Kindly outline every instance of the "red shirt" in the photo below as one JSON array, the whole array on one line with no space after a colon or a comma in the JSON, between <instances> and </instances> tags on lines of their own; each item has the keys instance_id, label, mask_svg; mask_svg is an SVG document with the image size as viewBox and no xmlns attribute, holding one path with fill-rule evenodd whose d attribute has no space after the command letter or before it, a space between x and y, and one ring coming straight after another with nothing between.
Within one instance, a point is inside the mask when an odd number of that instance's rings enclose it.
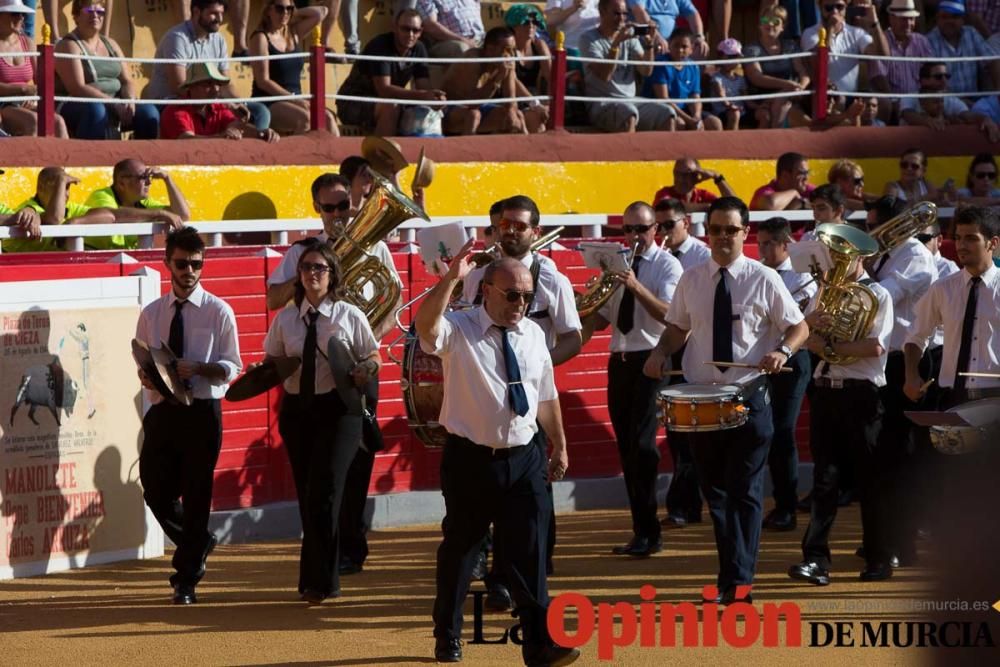
<instances>
[{"instance_id":1,"label":"red shirt","mask_svg":"<svg viewBox=\"0 0 1000 667\"><path fill-rule=\"evenodd\" d=\"M776 179L775 179L757 189L754 193L750 201L750 208L755 209L758 207L756 206L758 198L774 194L779 191ZM807 200L810 193L817 187L807 183L806 188L806 192L800 196Z\"/></svg>"},{"instance_id":2,"label":"red shirt","mask_svg":"<svg viewBox=\"0 0 1000 667\"><path fill-rule=\"evenodd\" d=\"M189 132L199 136L211 136L221 133L228 126L239 119L230 108L222 104L210 104L207 113L204 117L197 111L198 107L191 105L170 105L163 112L160 119L160 139L177 139L181 134Z\"/></svg>"},{"instance_id":3,"label":"red shirt","mask_svg":"<svg viewBox=\"0 0 1000 667\"><path fill-rule=\"evenodd\" d=\"M674 199L679 200L684 203L710 203L719 197L719 196L705 189L695 188L691 191L689 199L674 189L674 186L668 186L657 191L654 197L654 206L664 199Z\"/></svg>"}]
</instances>

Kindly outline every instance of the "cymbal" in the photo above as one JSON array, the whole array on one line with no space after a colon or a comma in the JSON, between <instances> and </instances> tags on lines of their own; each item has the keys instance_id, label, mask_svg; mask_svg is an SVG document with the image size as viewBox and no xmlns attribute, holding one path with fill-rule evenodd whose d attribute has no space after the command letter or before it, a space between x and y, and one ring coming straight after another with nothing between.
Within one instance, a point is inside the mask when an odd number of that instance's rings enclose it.
<instances>
[{"instance_id":1,"label":"cymbal","mask_svg":"<svg viewBox=\"0 0 1000 667\"><path fill-rule=\"evenodd\" d=\"M131 344L133 357L155 389L163 398L171 402L187 406L191 405L193 399L191 393L177 373L177 358L166 346L159 348L150 348L145 342L133 339Z\"/></svg>"},{"instance_id":2,"label":"cymbal","mask_svg":"<svg viewBox=\"0 0 1000 667\"><path fill-rule=\"evenodd\" d=\"M273 357L249 370L231 384L226 394L226 399L235 402L246 400L263 393L279 385L299 368L301 361L298 357Z\"/></svg>"},{"instance_id":3,"label":"cymbal","mask_svg":"<svg viewBox=\"0 0 1000 667\"><path fill-rule=\"evenodd\" d=\"M373 171L390 180L400 171L406 168L409 164L403 155L399 144L389 139L375 136L368 136L363 139L361 151L363 159L367 160Z\"/></svg>"},{"instance_id":4,"label":"cymbal","mask_svg":"<svg viewBox=\"0 0 1000 667\"><path fill-rule=\"evenodd\" d=\"M412 190L429 187L433 180L435 172L435 163L431 159L426 157L424 147L420 147L419 156L411 185Z\"/></svg>"}]
</instances>

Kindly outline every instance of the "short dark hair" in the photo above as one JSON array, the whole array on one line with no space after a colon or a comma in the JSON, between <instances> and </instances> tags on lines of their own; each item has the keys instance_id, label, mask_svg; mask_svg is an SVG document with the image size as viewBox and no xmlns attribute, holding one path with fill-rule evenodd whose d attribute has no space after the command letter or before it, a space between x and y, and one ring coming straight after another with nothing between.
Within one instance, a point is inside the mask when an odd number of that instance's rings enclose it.
<instances>
[{"instance_id":1,"label":"short dark hair","mask_svg":"<svg viewBox=\"0 0 1000 667\"><path fill-rule=\"evenodd\" d=\"M694 34L693 31L686 27L676 27L672 32L669 37L668 43L676 39L681 39L685 38L689 39L693 41Z\"/></svg>"},{"instance_id":2,"label":"short dark hair","mask_svg":"<svg viewBox=\"0 0 1000 667\"><path fill-rule=\"evenodd\" d=\"M337 301L341 296L342 271L339 259L328 243L321 241L315 237L311 237L302 244L304 247L296 265L296 274L293 301L298 308L305 297L305 289L301 282L301 272L298 270L307 254L314 252L321 254L330 270L330 285L327 297L329 301Z\"/></svg>"},{"instance_id":3,"label":"short dark hair","mask_svg":"<svg viewBox=\"0 0 1000 667\"><path fill-rule=\"evenodd\" d=\"M956 228L959 225L975 225L979 231L987 240L994 237L1000 237L1000 216L994 211L988 207L974 206L965 206L956 209L953 221Z\"/></svg>"},{"instance_id":4,"label":"short dark hair","mask_svg":"<svg viewBox=\"0 0 1000 667\"><path fill-rule=\"evenodd\" d=\"M662 199L654 205L654 212L668 211L676 213L687 214L686 208L684 204L681 200L667 197Z\"/></svg>"},{"instance_id":5,"label":"short dark hair","mask_svg":"<svg viewBox=\"0 0 1000 667\"><path fill-rule=\"evenodd\" d=\"M921 64L919 70L919 78L922 79L929 78L932 69L939 67L944 67L947 69L946 63L938 61L929 61Z\"/></svg>"},{"instance_id":6,"label":"short dark hair","mask_svg":"<svg viewBox=\"0 0 1000 667\"><path fill-rule=\"evenodd\" d=\"M994 170L997 170L997 164L994 156L990 153L983 152L975 155L969 166L966 181L966 186L971 190L973 186L973 174L977 165L982 164L988 164L993 166Z\"/></svg>"},{"instance_id":7,"label":"short dark hair","mask_svg":"<svg viewBox=\"0 0 1000 667\"><path fill-rule=\"evenodd\" d=\"M205 252L205 243L194 227L185 227L171 232L166 236L165 257L168 262L171 258L175 248L192 254Z\"/></svg>"},{"instance_id":8,"label":"short dark hair","mask_svg":"<svg viewBox=\"0 0 1000 667\"><path fill-rule=\"evenodd\" d=\"M500 213L504 210L505 199L501 199L493 203L490 207L489 211L489 215L492 216Z\"/></svg>"},{"instance_id":9,"label":"short dark hair","mask_svg":"<svg viewBox=\"0 0 1000 667\"><path fill-rule=\"evenodd\" d=\"M725 196L716 199L711 202L706 214L706 222L710 219L712 214L716 211L737 211L740 215L742 227L749 227L749 210L745 202L738 197L732 196Z\"/></svg>"},{"instance_id":10,"label":"short dark hair","mask_svg":"<svg viewBox=\"0 0 1000 667\"><path fill-rule=\"evenodd\" d=\"M497 46L502 42L514 37L513 31L504 26L497 26L486 32L483 43L484 46Z\"/></svg>"},{"instance_id":11,"label":"short dark hair","mask_svg":"<svg viewBox=\"0 0 1000 667\"><path fill-rule=\"evenodd\" d=\"M339 185L343 187L346 191L350 191L351 184L349 180L342 175L328 172L321 175L314 180L311 186L312 199L316 201L318 197L319 191L325 188Z\"/></svg>"},{"instance_id":12,"label":"short dark hair","mask_svg":"<svg viewBox=\"0 0 1000 667\"><path fill-rule=\"evenodd\" d=\"M394 25L398 25L401 19L413 16L420 19L422 24L423 20L422 14L415 9L408 7L399 10L395 15L394 20Z\"/></svg>"},{"instance_id":13,"label":"short dark hair","mask_svg":"<svg viewBox=\"0 0 1000 667\"><path fill-rule=\"evenodd\" d=\"M362 168L371 166L367 159L357 155L352 155L347 157L340 163L339 170L339 174L344 177L350 182L354 180Z\"/></svg>"},{"instance_id":14,"label":"short dark hair","mask_svg":"<svg viewBox=\"0 0 1000 667\"><path fill-rule=\"evenodd\" d=\"M201 11L213 5L223 5L224 11L228 11L228 0L191 0L190 6L192 11L195 9Z\"/></svg>"},{"instance_id":15,"label":"short dark hair","mask_svg":"<svg viewBox=\"0 0 1000 667\"><path fill-rule=\"evenodd\" d=\"M876 227L881 225L901 214L908 208L905 201L892 195L884 195L874 202L870 204L866 204L866 209L876 211Z\"/></svg>"},{"instance_id":16,"label":"short dark hair","mask_svg":"<svg viewBox=\"0 0 1000 667\"><path fill-rule=\"evenodd\" d=\"M502 211L511 210L527 210L530 214L530 222L532 226L538 226L540 219L540 213L536 203L531 198L524 195L514 195L502 201Z\"/></svg>"},{"instance_id":17,"label":"short dark hair","mask_svg":"<svg viewBox=\"0 0 1000 667\"><path fill-rule=\"evenodd\" d=\"M758 223L758 233L762 231L771 235L774 239L780 243L787 243L791 238L791 226L788 219L780 216L774 216Z\"/></svg>"},{"instance_id":18,"label":"short dark hair","mask_svg":"<svg viewBox=\"0 0 1000 667\"><path fill-rule=\"evenodd\" d=\"M838 185L828 183L816 187L809 195L809 201L823 200L829 203L835 209L844 207L846 203L845 197L842 191Z\"/></svg>"},{"instance_id":19,"label":"short dark hair","mask_svg":"<svg viewBox=\"0 0 1000 667\"><path fill-rule=\"evenodd\" d=\"M804 155L796 152L787 152L781 155L780 155L776 163L776 174L779 175L783 172L791 172L797 164L806 159Z\"/></svg>"}]
</instances>

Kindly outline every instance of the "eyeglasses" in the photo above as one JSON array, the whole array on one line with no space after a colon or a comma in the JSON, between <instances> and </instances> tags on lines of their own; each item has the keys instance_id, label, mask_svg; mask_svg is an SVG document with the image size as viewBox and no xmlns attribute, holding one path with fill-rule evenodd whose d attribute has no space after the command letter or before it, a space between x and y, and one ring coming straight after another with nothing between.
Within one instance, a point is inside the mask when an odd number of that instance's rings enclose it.
<instances>
[{"instance_id":1,"label":"eyeglasses","mask_svg":"<svg viewBox=\"0 0 1000 667\"><path fill-rule=\"evenodd\" d=\"M307 262L299 265L299 271L305 273L317 273L321 274L330 272L331 268L325 264L311 263Z\"/></svg>"},{"instance_id":2,"label":"eyeglasses","mask_svg":"<svg viewBox=\"0 0 1000 667\"><path fill-rule=\"evenodd\" d=\"M916 235L916 239L922 243L925 244L936 237L932 234L920 233Z\"/></svg>"},{"instance_id":3,"label":"eyeglasses","mask_svg":"<svg viewBox=\"0 0 1000 667\"><path fill-rule=\"evenodd\" d=\"M798 176L807 177L808 177L810 173L810 169L800 169L796 172Z\"/></svg>"},{"instance_id":4,"label":"eyeglasses","mask_svg":"<svg viewBox=\"0 0 1000 667\"><path fill-rule=\"evenodd\" d=\"M747 228L740 226L736 226L730 225L726 226L714 224L708 226L708 234L714 236L719 236L723 235L728 236L735 236Z\"/></svg>"},{"instance_id":5,"label":"eyeglasses","mask_svg":"<svg viewBox=\"0 0 1000 667\"><path fill-rule=\"evenodd\" d=\"M519 233L522 233L530 229L533 226L528 222L511 220L504 218L499 221L498 226L501 230L512 230Z\"/></svg>"},{"instance_id":6,"label":"eyeglasses","mask_svg":"<svg viewBox=\"0 0 1000 667\"><path fill-rule=\"evenodd\" d=\"M413 34L420 34L422 31L422 27L408 26L399 26L399 30L406 33Z\"/></svg>"},{"instance_id":7,"label":"eyeglasses","mask_svg":"<svg viewBox=\"0 0 1000 667\"><path fill-rule=\"evenodd\" d=\"M827 4L823 6L824 12L831 13L835 11L842 13L846 11L846 4L836 3L838 4Z\"/></svg>"},{"instance_id":8,"label":"eyeglasses","mask_svg":"<svg viewBox=\"0 0 1000 667\"><path fill-rule=\"evenodd\" d=\"M682 220L667 219L657 224L657 226L659 231L669 231L673 229L676 225L682 222Z\"/></svg>"},{"instance_id":9,"label":"eyeglasses","mask_svg":"<svg viewBox=\"0 0 1000 667\"><path fill-rule=\"evenodd\" d=\"M541 25L537 18L530 17L523 20L521 24L523 26L533 25L537 27Z\"/></svg>"},{"instance_id":10,"label":"eyeglasses","mask_svg":"<svg viewBox=\"0 0 1000 667\"><path fill-rule=\"evenodd\" d=\"M627 17L631 14L627 11L624 12L613 12L612 15L622 17L622 16Z\"/></svg>"},{"instance_id":11,"label":"eyeglasses","mask_svg":"<svg viewBox=\"0 0 1000 667\"><path fill-rule=\"evenodd\" d=\"M319 208L326 213L332 213L340 211L347 211L350 207L350 202L348 198L336 204L319 204Z\"/></svg>"},{"instance_id":12,"label":"eyeglasses","mask_svg":"<svg viewBox=\"0 0 1000 667\"><path fill-rule=\"evenodd\" d=\"M101 7L95 6L90 6L82 8L83 12L99 17L104 17L106 13L106 9Z\"/></svg>"},{"instance_id":13,"label":"eyeglasses","mask_svg":"<svg viewBox=\"0 0 1000 667\"><path fill-rule=\"evenodd\" d=\"M623 228L624 233L628 234L631 233L635 233L642 234L647 232L654 226L649 224L643 225L634 225L624 224L622 228Z\"/></svg>"},{"instance_id":14,"label":"eyeglasses","mask_svg":"<svg viewBox=\"0 0 1000 667\"><path fill-rule=\"evenodd\" d=\"M777 26L782 24L782 20L778 18L761 17L760 21L760 25L765 26Z\"/></svg>"},{"instance_id":15,"label":"eyeglasses","mask_svg":"<svg viewBox=\"0 0 1000 667\"><path fill-rule=\"evenodd\" d=\"M975 172L974 175L975 178L980 179L996 180L997 176L997 171L991 171L989 172Z\"/></svg>"},{"instance_id":16,"label":"eyeglasses","mask_svg":"<svg viewBox=\"0 0 1000 667\"><path fill-rule=\"evenodd\" d=\"M950 80L951 76L950 74L946 72L943 73L941 72L931 74L929 78L940 81L945 79L945 81Z\"/></svg>"},{"instance_id":17,"label":"eyeglasses","mask_svg":"<svg viewBox=\"0 0 1000 667\"><path fill-rule=\"evenodd\" d=\"M143 173L139 174L129 174L123 175L127 178L145 182L151 182L152 176L148 173Z\"/></svg>"},{"instance_id":18,"label":"eyeglasses","mask_svg":"<svg viewBox=\"0 0 1000 667\"><path fill-rule=\"evenodd\" d=\"M535 296L535 292L531 291L527 291L523 292L511 289L509 290L504 290L496 287L491 283L487 283L494 289L504 294L506 301L510 303L517 303L521 301L530 304L533 300Z\"/></svg>"},{"instance_id":19,"label":"eyeglasses","mask_svg":"<svg viewBox=\"0 0 1000 667\"><path fill-rule=\"evenodd\" d=\"M863 185L865 181L864 175L859 177L854 177L852 180L854 185Z\"/></svg>"},{"instance_id":20,"label":"eyeglasses","mask_svg":"<svg viewBox=\"0 0 1000 667\"><path fill-rule=\"evenodd\" d=\"M173 263L176 268L183 271L188 269L190 267L193 271L198 271L202 270L204 264L204 260L175 259Z\"/></svg>"},{"instance_id":21,"label":"eyeglasses","mask_svg":"<svg viewBox=\"0 0 1000 667\"><path fill-rule=\"evenodd\" d=\"M900 166L902 169L911 170L919 170L922 166L920 163L904 161L900 161Z\"/></svg>"}]
</instances>

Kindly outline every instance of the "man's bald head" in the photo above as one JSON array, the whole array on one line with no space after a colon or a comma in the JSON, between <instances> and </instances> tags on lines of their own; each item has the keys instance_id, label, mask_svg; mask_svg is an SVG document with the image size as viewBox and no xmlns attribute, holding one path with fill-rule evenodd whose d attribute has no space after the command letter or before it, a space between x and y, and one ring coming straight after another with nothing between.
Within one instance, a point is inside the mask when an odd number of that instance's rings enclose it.
<instances>
[{"instance_id":1,"label":"man's bald head","mask_svg":"<svg viewBox=\"0 0 1000 667\"><path fill-rule=\"evenodd\" d=\"M513 258L505 257L494 261L488 265L485 271L483 281L490 284L494 283L495 279L499 274L512 279L516 278L519 273L525 273L530 280L530 272L521 261Z\"/></svg>"},{"instance_id":2,"label":"man's bald head","mask_svg":"<svg viewBox=\"0 0 1000 667\"><path fill-rule=\"evenodd\" d=\"M494 323L506 327L516 326L524 315L533 298L533 282L531 273L523 263L513 258L505 257L491 263L484 272L483 285L483 306Z\"/></svg>"}]
</instances>

